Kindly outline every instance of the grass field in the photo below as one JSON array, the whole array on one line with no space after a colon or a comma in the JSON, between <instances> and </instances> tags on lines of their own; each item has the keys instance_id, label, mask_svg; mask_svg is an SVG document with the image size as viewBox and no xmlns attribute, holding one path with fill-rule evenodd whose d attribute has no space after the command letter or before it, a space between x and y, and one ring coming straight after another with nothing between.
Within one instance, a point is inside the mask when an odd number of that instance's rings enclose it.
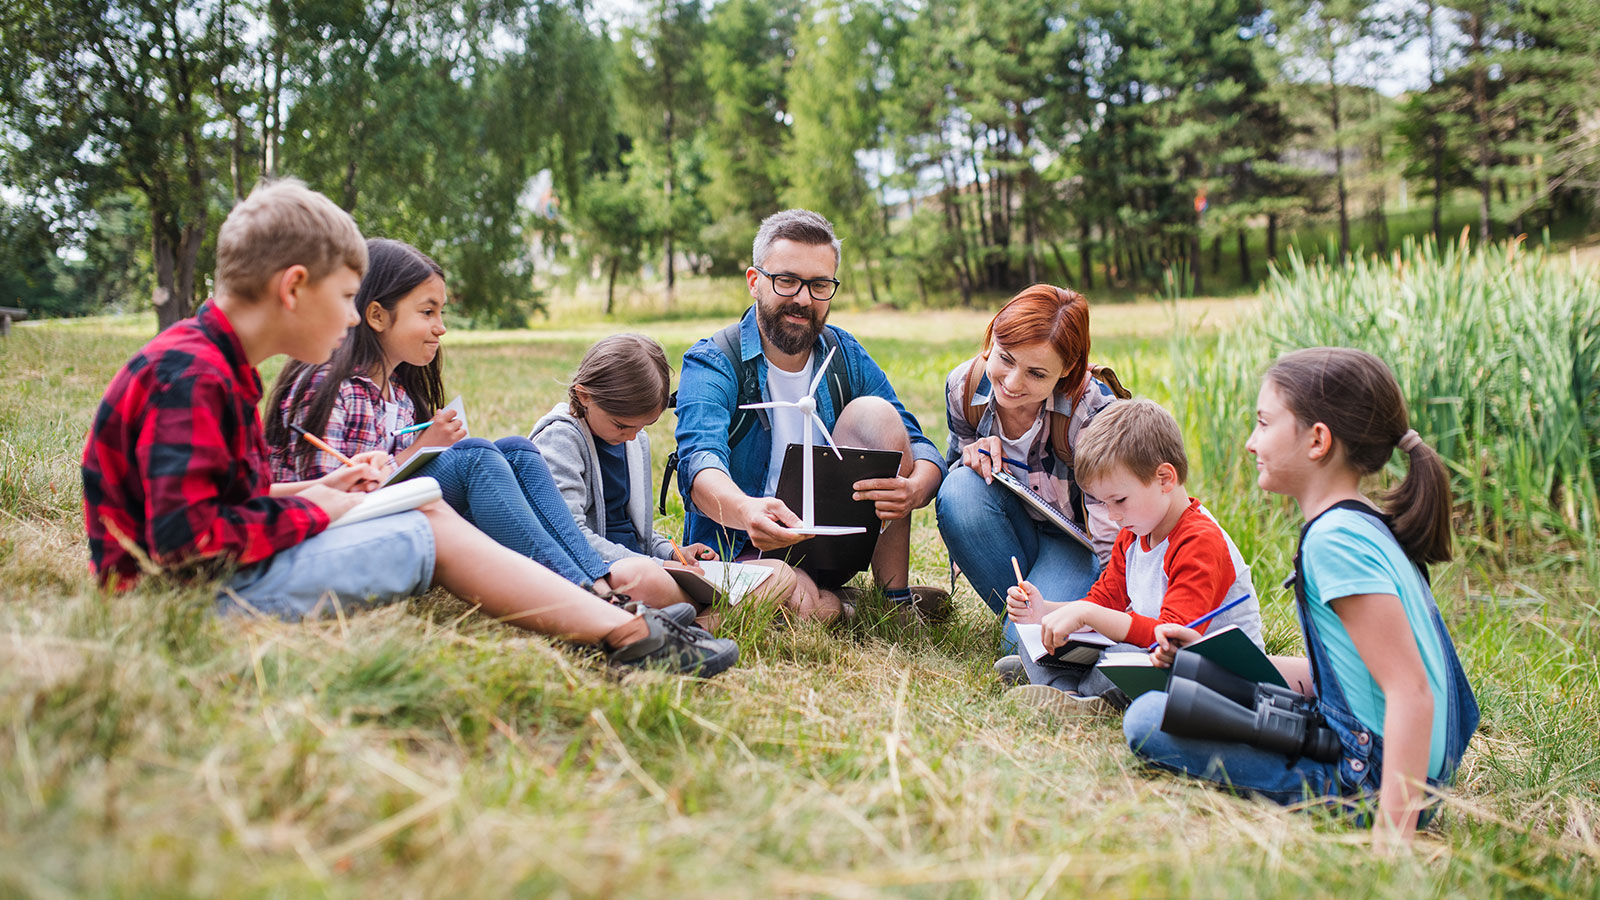
<instances>
[{"instance_id":1,"label":"grass field","mask_svg":"<svg viewBox=\"0 0 1600 900\"><path fill-rule=\"evenodd\" d=\"M149 584L124 597L99 597L87 576L77 462L93 407L114 370L153 330L148 319L28 324L0 345L0 897L713 897L1600 896L1599 613L1590 549L1557 534L1567 563L1538 565L1474 555L1434 573L1441 601L1485 714L1441 820L1401 859L1373 860L1365 835L1317 813L1291 812L1141 771L1125 748L1117 721L1065 722L1009 704L989 673L999 627L962 581L958 622L907 634L868 616L841 632L745 617L730 625L744 652L739 668L708 682L644 675L618 682L587 657L480 619L443 593L344 619L301 626L213 619L206 590ZM465 394L476 434L520 433L564 393L560 382L592 338L624 326L657 335L673 358L723 320L707 318L621 326L566 315L541 332L459 332L446 337L446 389ZM1251 316L1255 300L1109 306L1095 312L1095 360L1114 365L1136 392L1170 403L1198 349L1209 352ZM974 349L986 317L976 313L905 314L843 310L835 321L860 335L934 439L943 446L942 378ZM1220 511L1258 573L1270 650L1292 653L1300 642L1286 593L1277 590L1294 531L1289 509L1203 467L1190 490ZM1251 411L1229 408L1183 424L1209 459L1241 454ZM916 516L913 570L918 581L945 582L948 561L927 510ZM652 428L657 473L671 441L670 416ZM1204 406L1174 404L1186 418Z\"/></svg>"}]
</instances>

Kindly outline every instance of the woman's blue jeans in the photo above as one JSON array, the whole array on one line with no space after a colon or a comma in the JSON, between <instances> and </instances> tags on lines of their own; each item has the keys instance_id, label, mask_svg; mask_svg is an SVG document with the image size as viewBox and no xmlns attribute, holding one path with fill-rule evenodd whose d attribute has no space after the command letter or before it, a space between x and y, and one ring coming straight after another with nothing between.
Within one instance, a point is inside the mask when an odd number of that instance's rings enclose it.
<instances>
[{"instance_id":1,"label":"woman's blue jeans","mask_svg":"<svg viewBox=\"0 0 1600 900\"><path fill-rule=\"evenodd\" d=\"M421 472L439 481L445 501L459 514L497 542L540 563L575 585L586 587L610 572L610 565L600 558L583 537L533 442L522 436L509 436L493 442L479 438L463 439L424 467Z\"/></svg>"},{"instance_id":2,"label":"woman's blue jeans","mask_svg":"<svg viewBox=\"0 0 1600 900\"><path fill-rule=\"evenodd\" d=\"M961 570L979 596L992 610L1004 617L1006 590L1016 582L1010 559L1015 556L1027 580L1039 588L1045 598L1054 601L1076 600L1085 597L1099 575L1099 564L1095 555L1074 540L1029 517L1021 500L999 484L986 484L980 475L965 466L955 465L944 480L936 500L938 526L952 561ZM1017 642L1015 628L1006 617L1002 652L1015 654Z\"/></svg>"}]
</instances>

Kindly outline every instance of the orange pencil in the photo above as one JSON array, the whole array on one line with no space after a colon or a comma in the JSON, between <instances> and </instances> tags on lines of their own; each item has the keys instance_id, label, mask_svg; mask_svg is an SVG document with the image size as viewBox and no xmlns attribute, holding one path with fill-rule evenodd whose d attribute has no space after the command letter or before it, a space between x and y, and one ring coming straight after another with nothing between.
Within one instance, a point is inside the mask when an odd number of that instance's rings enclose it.
<instances>
[{"instance_id":1,"label":"orange pencil","mask_svg":"<svg viewBox=\"0 0 1600 900\"><path fill-rule=\"evenodd\" d=\"M672 538L668 535L668 539L673 549L674 554L679 562L686 567L692 567L693 565L685 556L680 548Z\"/></svg>"},{"instance_id":2,"label":"orange pencil","mask_svg":"<svg viewBox=\"0 0 1600 900\"><path fill-rule=\"evenodd\" d=\"M319 449L332 455L348 467L356 465L351 459L338 451L324 441L297 424L290 424L290 428L298 433L308 442Z\"/></svg>"}]
</instances>

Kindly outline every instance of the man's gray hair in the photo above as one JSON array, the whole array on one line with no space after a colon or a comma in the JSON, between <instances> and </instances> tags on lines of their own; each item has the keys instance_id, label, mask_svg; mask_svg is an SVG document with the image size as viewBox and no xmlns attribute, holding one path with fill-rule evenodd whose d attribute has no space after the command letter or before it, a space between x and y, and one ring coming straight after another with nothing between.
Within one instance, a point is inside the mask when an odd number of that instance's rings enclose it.
<instances>
[{"instance_id":1,"label":"man's gray hair","mask_svg":"<svg viewBox=\"0 0 1600 900\"><path fill-rule=\"evenodd\" d=\"M773 243L779 240L789 240L802 244L814 246L824 244L830 245L834 251L837 265L841 259L842 244L835 234L831 223L819 214L808 210L795 208L774 213L762 221L753 243L752 254L753 264L757 266L763 265Z\"/></svg>"}]
</instances>

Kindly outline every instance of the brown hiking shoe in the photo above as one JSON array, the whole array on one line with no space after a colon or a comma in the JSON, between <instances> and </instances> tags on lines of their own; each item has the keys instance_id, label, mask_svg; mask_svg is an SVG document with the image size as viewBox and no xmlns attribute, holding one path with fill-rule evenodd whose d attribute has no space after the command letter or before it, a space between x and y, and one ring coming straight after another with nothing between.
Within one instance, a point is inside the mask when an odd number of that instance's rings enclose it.
<instances>
[{"instance_id":1,"label":"brown hiking shoe","mask_svg":"<svg viewBox=\"0 0 1600 900\"><path fill-rule=\"evenodd\" d=\"M931 623L940 624L948 621L953 617L955 610L950 593L942 588L923 585L913 585L909 587L913 597L913 606L921 618Z\"/></svg>"}]
</instances>

